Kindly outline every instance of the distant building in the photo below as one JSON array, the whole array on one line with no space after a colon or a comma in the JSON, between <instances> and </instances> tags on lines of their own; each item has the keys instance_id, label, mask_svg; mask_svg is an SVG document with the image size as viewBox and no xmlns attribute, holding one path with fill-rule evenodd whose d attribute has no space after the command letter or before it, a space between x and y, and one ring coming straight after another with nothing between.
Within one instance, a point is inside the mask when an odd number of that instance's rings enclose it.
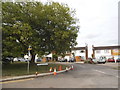
<instances>
[{"instance_id":1,"label":"distant building","mask_svg":"<svg viewBox=\"0 0 120 90\"><path fill-rule=\"evenodd\" d=\"M116 60L119 56L120 58L120 46L97 46L99 47L92 46L93 50L93 52L92 57L95 58L102 56L106 56L106 58L110 58L114 57Z\"/></svg>"},{"instance_id":2,"label":"distant building","mask_svg":"<svg viewBox=\"0 0 120 90\"><path fill-rule=\"evenodd\" d=\"M80 61L83 60L88 59L88 47L86 46L84 47L75 47L71 49L71 53L70 51L66 51L66 53L64 59L68 59L66 60L69 61L69 59L74 57L76 60L76 61ZM44 56L44 57L48 58L52 58L52 55L56 53L55 52L54 50L51 54ZM62 58L62 56L59 56L58 59L59 61L59 58Z\"/></svg>"},{"instance_id":3,"label":"distant building","mask_svg":"<svg viewBox=\"0 0 120 90\"><path fill-rule=\"evenodd\" d=\"M83 60L88 59L88 47L86 46L84 47L76 47L72 48L72 49L71 53L74 54L76 61L80 61Z\"/></svg>"},{"instance_id":4,"label":"distant building","mask_svg":"<svg viewBox=\"0 0 120 90\"><path fill-rule=\"evenodd\" d=\"M91 58L97 58L101 56L105 56L106 58L110 58L114 57L116 60L119 56L120 59L120 46L99 46L95 47L97 46L92 46L92 51L93 51L91 56L93 57ZM75 47L71 49L71 53L70 51L66 51L66 55L65 55L64 59L68 59L66 60L69 61L69 59L74 57L76 60L76 62L84 60L87 60L88 58L88 46L84 46L86 47ZM55 52L54 50L51 54L43 56L46 57L47 60L51 60L52 59L52 55L56 53ZM58 60L63 57L61 55L60 57L59 55Z\"/></svg>"},{"instance_id":5,"label":"distant building","mask_svg":"<svg viewBox=\"0 0 120 90\"><path fill-rule=\"evenodd\" d=\"M76 62L81 61L87 59L88 59L88 47L86 46L84 47L75 47L71 49L71 52L66 52L66 54L64 58L68 60L69 62L69 59L74 57L76 60Z\"/></svg>"}]
</instances>

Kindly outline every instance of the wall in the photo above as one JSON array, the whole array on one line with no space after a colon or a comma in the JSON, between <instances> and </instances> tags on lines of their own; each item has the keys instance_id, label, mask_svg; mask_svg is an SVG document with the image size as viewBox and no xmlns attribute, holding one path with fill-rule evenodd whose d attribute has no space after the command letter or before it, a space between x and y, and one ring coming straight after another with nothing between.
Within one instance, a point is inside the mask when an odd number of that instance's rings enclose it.
<instances>
[{"instance_id":1,"label":"wall","mask_svg":"<svg viewBox=\"0 0 120 90\"><path fill-rule=\"evenodd\" d=\"M112 57L111 54L111 50L95 50L95 58L102 56L106 56L106 58L111 58Z\"/></svg>"}]
</instances>

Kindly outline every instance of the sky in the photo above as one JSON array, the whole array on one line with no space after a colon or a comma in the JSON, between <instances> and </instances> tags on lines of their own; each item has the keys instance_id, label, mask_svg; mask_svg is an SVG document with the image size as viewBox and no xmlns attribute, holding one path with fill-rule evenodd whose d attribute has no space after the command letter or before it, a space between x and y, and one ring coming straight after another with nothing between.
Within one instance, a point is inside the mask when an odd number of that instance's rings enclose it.
<instances>
[{"instance_id":1,"label":"sky","mask_svg":"<svg viewBox=\"0 0 120 90\"><path fill-rule=\"evenodd\" d=\"M80 28L77 39L77 43L78 43L77 47L85 46L87 43L90 46L94 45L95 46L109 46L118 45L118 4L119 0L51 0L52 1L58 2L60 3L64 3L68 5L71 8L76 10L76 16L79 20L79 24ZM50 0L40 0L41 2L45 2L50 1Z\"/></svg>"}]
</instances>

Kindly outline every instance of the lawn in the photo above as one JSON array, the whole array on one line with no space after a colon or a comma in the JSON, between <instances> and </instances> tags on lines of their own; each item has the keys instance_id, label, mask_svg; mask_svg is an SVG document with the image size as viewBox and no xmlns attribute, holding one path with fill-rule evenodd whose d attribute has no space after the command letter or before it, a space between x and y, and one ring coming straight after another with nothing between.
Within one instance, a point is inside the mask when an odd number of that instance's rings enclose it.
<instances>
[{"instance_id":1,"label":"lawn","mask_svg":"<svg viewBox=\"0 0 120 90\"><path fill-rule=\"evenodd\" d=\"M23 63L15 63L2 65L2 75L3 77L10 76L18 76L22 75L35 74L35 72L41 73L45 73L49 72L50 67L54 68L55 66L58 71L58 69L61 64L49 64L46 66L47 65L43 66L38 66L34 64L30 64L30 69L28 74L27 69L27 63L25 62ZM65 69L67 65L62 65L62 69Z\"/></svg>"}]
</instances>

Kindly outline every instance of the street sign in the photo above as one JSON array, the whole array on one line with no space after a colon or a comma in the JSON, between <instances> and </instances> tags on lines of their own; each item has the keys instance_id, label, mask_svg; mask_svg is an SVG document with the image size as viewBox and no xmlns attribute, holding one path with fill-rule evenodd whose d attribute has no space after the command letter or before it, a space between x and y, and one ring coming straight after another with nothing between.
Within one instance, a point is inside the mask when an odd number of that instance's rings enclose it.
<instances>
[{"instance_id":1,"label":"street sign","mask_svg":"<svg viewBox=\"0 0 120 90\"><path fill-rule=\"evenodd\" d=\"M27 55L25 55L24 58L27 59L30 57Z\"/></svg>"},{"instance_id":2,"label":"street sign","mask_svg":"<svg viewBox=\"0 0 120 90\"><path fill-rule=\"evenodd\" d=\"M28 50L32 50L32 48L28 48Z\"/></svg>"},{"instance_id":3,"label":"street sign","mask_svg":"<svg viewBox=\"0 0 120 90\"><path fill-rule=\"evenodd\" d=\"M37 66L46 65L48 65L48 63L40 63L42 64L37 64Z\"/></svg>"}]
</instances>

